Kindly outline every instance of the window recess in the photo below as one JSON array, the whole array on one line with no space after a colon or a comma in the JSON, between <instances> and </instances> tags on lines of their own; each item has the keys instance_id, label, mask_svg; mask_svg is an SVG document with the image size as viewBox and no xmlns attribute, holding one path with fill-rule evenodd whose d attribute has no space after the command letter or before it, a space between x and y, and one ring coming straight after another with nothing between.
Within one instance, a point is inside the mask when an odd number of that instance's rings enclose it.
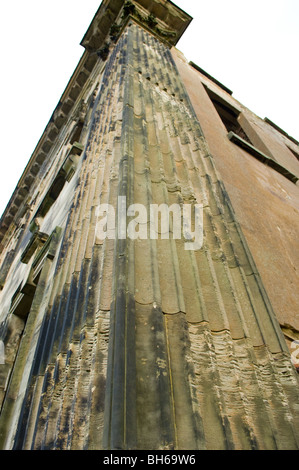
<instances>
[{"instance_id":1,"label":"window recess","mask_svg":"<svg viewBox=\"0 0 299 470\"><path fill-rule=\"evenodd\" d=\"M238 120L240 114L240 110L235 107L231 104L227 102L222 98L215 93L206 86L204 84L204 87L218 114L222 121L225 127L228 132L233 132L244 140L251 144L252 143Z\"/></svg>"},{"instance_id":2,"label":"window recess","mask_svg":"<svg viewBox=\"0 0 299 470\"><path fill-rule=\"evenodd\" d=\"M79 143L80 141L80 140L84 125L84 123L83 121L79 121L76 126L74 130L70 139L70 143L72 144Z\"/></svg>"},{"instance_id":3,"label":"window recess","mask_svg":"<svg viewBox=\"0 0 299 470\"><path fill-rule=\"evenodd\" d=\"M48 237L46 241L42 247L37 253L34 259L32 266L32 276L35 280L39 275L46 259L50 259L51 261L54 259L56 251L57 238L60 232L61 228L56 228L56 230Z\"/></svg>"},{"instance_id":4,"label":"window recess","mask_svg":"<svg viewBox=\"0 0 299 470\"><path fill-rule=\"evenodd\" d=\"M22 256L23 262L29 262L35 252L35 256L30 271L30 273L25 283L21 283L11 301L10 313L12 313L23 318L26 318L30 310L31 306L42 269L45 263L46 259L53 260L56 253L58 241L60 237L61 231L61 227L57 227L50 236L38 232L32 235L32 239L27 246Z\"/></svg>"},{"instance_id":5,"label":"window recess","mask_svg":"<svg viewBox=\"0 0 299 470\"><path fill-rule=\"evenodd\" d=\"M25 320L26 320L30 311L36 289L37 285L38 279L33 280L35 281L27 281L24 286L20 285L18 289L14 295L12 299L9 314L13 314Z\"/></svg>"},{"instance_id":6,"label":"window recess","mask_svg":"<svg viewBox=\"0 0 299 470\"><path fill-rule=\"evenodd\" d=\"M52 260L55 258L61 238L62 229L57 226L50 236L37 253L33 261L29 275L27 279L22 281L12 298L9 312L5 320L0 326L0 339L4 345L5 355L5 363L1 371L0 396L0 409L5 399L10 385L10 381L14 368L18 368L17 362L19 349L22 345L21 341L25 331L32 337L33 333L30 324L28 329L28 317L32 312L34 316L42 301L44 293L44 288L43 284L48 276Z\"/></svg>"},{"instance_id":7,"label":"window recess","mask_svg":"<svg viewBox=\"0 0 299 470\"><path fill-rule=\"evenodd\" d=\"M38 248L39 248L47 241L49 237L47 234L37 231L32 235L32 236L21 257L21 262L25 264L28 264L31 258Z\"/></svg>"},{"instance_id":8,"label":"window recess","mask_svg":"<svg viewBox=\"0 0 299 470\"><path fill-rule=\"evenodd\" d=\"M49 211L52 206L58 198L64 187L66 183L70 181L74 175L76 171L80 157L83 151L83 145L77 142L74 142L63 163L59 171L51 185L46 195L34 216L30 226L30 231L33 232L39 229L39 225L38 218L44 218Z\"/></svg>"},{"instance_id":9,"label":"window recess","mask_svg":"<svg viewBox=\"0 0 299 470\"><path fill-rule=\"evenodd\" d=\"M228 136L229 140L266 165L274 169L295 184L296 184L299 178L272 158L268 156L258 149L253 144L239 122L239 118L241 115L241 111L234 107L231 103L227 103L226 101L204 85L205 89L220 117L228 132Z\"/></svg>"}]
</instances>

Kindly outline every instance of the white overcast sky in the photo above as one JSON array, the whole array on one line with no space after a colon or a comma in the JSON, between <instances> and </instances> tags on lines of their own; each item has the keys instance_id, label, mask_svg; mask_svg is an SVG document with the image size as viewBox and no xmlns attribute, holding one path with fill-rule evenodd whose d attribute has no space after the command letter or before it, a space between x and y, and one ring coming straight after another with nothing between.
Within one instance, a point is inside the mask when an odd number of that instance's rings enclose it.
<instances>
[{"instance_id":1,"label":"white overcast sky","mask_svg":"<svg viewBox=\"0 0 299 470\"><path fill-rule=\"evenodd\" d=\"M80 42L102 0L0 0L0 37L1 59L0 82L1 94L0 133L0 215L2 214L18 181L46 126L83 52ZM186 56L233 91L234 97L262 118L267 117L299 141L299 93L298 88L299 66L298 54L299 42L299 0L174 0L176 4L191 15L194 19L177 46Z\"/></svg>"}]
</instances>

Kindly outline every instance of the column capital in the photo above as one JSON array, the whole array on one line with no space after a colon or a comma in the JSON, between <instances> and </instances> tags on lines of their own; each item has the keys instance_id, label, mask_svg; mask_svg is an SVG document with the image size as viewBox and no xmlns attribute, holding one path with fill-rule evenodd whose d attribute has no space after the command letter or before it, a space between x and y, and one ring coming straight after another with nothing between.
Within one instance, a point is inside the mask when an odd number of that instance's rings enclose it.
<instances>
[{"instance_id":1,"label":"column capital","mask_svg":"<svg viewBox=\"0 0 299 470\"><path fill-rule=\"evenodd\" d=\"M193 18L169 0L103 0L88 29L80 44L89 52L103 50L109 41L116 40L123 27L127 23L129 19L133 19L139 23L162 41L167 43L171 46L176 45Z\"/></svg>"}]
</instances>

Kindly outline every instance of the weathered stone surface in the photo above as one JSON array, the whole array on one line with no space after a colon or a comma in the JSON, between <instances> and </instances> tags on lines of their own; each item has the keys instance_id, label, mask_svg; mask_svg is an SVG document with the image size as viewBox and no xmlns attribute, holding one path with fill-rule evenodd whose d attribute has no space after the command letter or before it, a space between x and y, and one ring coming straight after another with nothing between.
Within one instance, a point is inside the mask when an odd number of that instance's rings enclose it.
<instances>
[{"instance_id":1,"label":"weathered stone surface","mask_svg":"<svg viewBox=\"0 0 299 470\"><path fill-rule=\"evenodd\" d=\"M299 228L298 222L299 200L298 185L293 184L277 172L261 162L256 161L252 156L235 145L227 137L227 132L205 90L205 85L230 105L241 107L236 100L188 64L182 55L173 49L173 55L201 125L217 169L220 175L257 267L280 324L291 324L298 332L299 328L298 312L299 300L295 287L298 283L298 246L296 234ZM288 149L297 147L294 143L242 105L239 120L243 128L256 147L295 175L299 176L299 162Z\"/></svg>"},{"instance_id":2,"label":"weathered stone surface","mask_svg":"<svg viewBox=\"0 0 299 470\"><path fill-rule=\"evenodd\" d=\"M180 35L189 19L169 1L140 0L124 4L133 16L118 18L123 28L110 44L105 61L100 56L93 64L87 79L79 74L88 52L75 74L77 86L71 83L62 104L65 113L77 108L51 147L45 173L38 186L32 189L30 213L22 219L23 229L19 241L14 230L6 240L6 250L15 253L10 268L5 271L1 295L1 322L14 326L14 334L5 336L10 352L18 341L16 319L8 314L13 295L29 281L36 281L36 289L13 369L0 371L4 385L0 388L0 397L3 401L0 418L0 446L4 449L78 450L91 449L182 449L298 449L298 376L291 362L288 349L263 283L263 266L251 252L250 224L256 226L257 220L249 220L246 226L239 210L233 211L233 198L217 172L217 156L213 157L200 124L198 105L197 96L189 87L190 73L199 74L169 49L169 40L161 37L161 21ZM99 232L100 205L109 203L117 210L121 197L126 197L127 206L133 203L149 208L151 204L203 204L204 241L198 251L185 251L184 240L173 238L174 227L159 229L157 238L134 239L120 235L121 220L116 220L116 238L102 238ZM74 172L54 198L48 210L34 217L65 162L71 148L70 137L83 102L85 111L80 141L82 154L78 155ZM83 42L88 51L104 44L124 2L110 2L105 0ZM19 262L31 239L30 226L50 236L48 257L32 253L27 265ZM244 157L252 172L259 162ZM228 179L229 168L224 179L230 190L232 181ZM222 153L233 144L227 140ZM146 234L150 234L150 224L145 222ZM206 99L208 117L213 114Z\"/></svg>"}]
</instances>

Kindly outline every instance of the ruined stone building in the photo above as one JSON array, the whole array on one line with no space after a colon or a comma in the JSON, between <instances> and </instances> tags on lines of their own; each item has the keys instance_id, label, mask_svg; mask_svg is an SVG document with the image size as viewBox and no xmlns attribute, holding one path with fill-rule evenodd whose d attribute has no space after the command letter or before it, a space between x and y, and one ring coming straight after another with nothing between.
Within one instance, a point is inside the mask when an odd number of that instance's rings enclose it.
<instances>
[{"instance_id":1,"label":"ruined stone building","mask_svg":"<svg viewBox=\"0 0 299 470\"><path fill-rule=\"evenodd\" d=\"M175 46L192 18L169 0L103 0L81 43L85 50L2 216L0 228L0 336L3 360L0 366L0 449L299 449L299 406L296 340L299 340L298 249L299 219L299 144L268 119L258 117L233 98L232 92L192 62L188 62ZM203 242L199 249L185 249L186 238L173 238L171 222L167 235L161 229L158 237L129 237L117 229L123 218L116 218L115 236L99 236L101 206L108 204L117 210L124 198L128 206L134 203L149 209L152 204L202 206ZM133 220L128 211L125 222Z\"/></svg>"}]
</instances>

